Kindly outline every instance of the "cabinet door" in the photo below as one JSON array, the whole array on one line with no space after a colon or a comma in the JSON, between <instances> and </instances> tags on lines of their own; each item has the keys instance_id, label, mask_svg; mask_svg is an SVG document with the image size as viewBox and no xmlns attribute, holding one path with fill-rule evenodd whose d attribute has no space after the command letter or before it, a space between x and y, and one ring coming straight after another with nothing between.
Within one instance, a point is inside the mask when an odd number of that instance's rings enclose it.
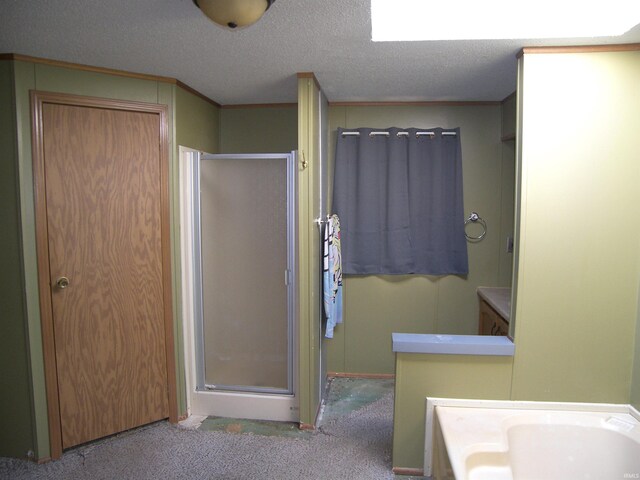
<instances>
[{"instance_id":1,"label":"cabinet door","mask_svg":"<svg viewBox=\"0 0 640 480\"><path fill-rule=\"evenodd\" d=\"M504 336L508 335L509 326L507 322L484 300L480 299L479 316L479 335L491 335Z\"/></svg>"},{"instance_id":2,"label":"cabinet door","mask_svg":"<svg viewBox=\"0 0 640 480\"><path fill-rule=\"evenodd\" d=\"M493 320L491 328L491 335L504 336L508 335L508 323L501 317L496 314Z\"/></svg>"}]
</instances>

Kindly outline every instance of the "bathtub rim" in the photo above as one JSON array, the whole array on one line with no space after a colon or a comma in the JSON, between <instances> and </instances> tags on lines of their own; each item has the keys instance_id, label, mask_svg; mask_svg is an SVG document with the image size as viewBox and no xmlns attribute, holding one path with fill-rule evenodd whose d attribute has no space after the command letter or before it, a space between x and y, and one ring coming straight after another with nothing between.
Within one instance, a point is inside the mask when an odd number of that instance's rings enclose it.
<instances>
[{"instance_id":1,"label":"bathtub rim","mask_svg":"<svg viewBox=\"0 0 640 480\"><path fill-rule=\"evenodd\" d=\"M527 401L472 399L433 397L426 397L425 434L424 462L423 467L424 475L428 477L432 476L434 431L435 423L435 408L439 406L518 410L548 410L582 412L621 413L630 415L640 422L640 411L629 404L562 402Z\"/></svg>"}]
</instances>

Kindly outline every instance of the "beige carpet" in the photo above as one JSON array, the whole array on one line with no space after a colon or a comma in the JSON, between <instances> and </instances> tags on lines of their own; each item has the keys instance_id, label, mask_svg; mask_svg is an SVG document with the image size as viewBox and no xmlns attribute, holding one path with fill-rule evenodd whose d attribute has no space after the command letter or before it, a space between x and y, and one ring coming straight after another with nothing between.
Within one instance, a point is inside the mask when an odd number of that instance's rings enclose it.
<instances>
[{"instance_id":1,"label":"beige carpet","mask_svg":"<svg viewBox=\"0 0 640 480\"><path fill-rule=\"evenodd\" d=\"M391 460L393 397L390 393L375 402L325 423L315 433L304 438L289 438L186 429L161 422L68 451L60 460L41 465L14 459L0 459L0 479L20 480L25 479L205 479L271 479L278 480L321 479L325 480L360 479L393 479Z\"/></svg>"}]
</instances>

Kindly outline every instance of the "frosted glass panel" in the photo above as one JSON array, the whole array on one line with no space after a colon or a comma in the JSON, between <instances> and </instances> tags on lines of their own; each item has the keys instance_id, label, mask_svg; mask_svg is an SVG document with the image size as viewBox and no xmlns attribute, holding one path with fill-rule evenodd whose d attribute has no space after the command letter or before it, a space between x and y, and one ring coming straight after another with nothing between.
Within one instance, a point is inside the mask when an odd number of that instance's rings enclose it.
<instances>
[{"instance_id":1,"label":"frosted glass panel","mask_svg":"<svg viewBox=\"0 0 640 480\"><path fill-rule=\"evenodd\" d=\"M270 159L202 159L200 165L202 282L205 385L220 387L231 386L284 390L288 389L288 334L287 287L284 282L287 265L287 158Z\"/></svg>"}]
</instances>

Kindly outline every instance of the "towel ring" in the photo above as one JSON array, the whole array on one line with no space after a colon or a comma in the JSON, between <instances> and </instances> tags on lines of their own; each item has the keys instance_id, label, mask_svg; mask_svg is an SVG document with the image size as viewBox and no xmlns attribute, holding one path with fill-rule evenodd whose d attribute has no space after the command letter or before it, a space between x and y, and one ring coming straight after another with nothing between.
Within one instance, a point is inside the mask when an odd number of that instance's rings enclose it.
<instances>
[{"instance_id":1,"label":"towel ring","mask_svg":"<svg viewBox=\"0 0 640 480\"><path fill-rule=\"evenodd\" d=\"M464 223L465 229L465 236L467 240L474 241L479 241L483 239L487 232L487 225L485 221L475 212L471 212L471 213L467 219ZM477 236L471 236L466 233L466 225L470 223L478 223L482 226L483 230L481 234Z\"/></svg>"}]
</instances>

